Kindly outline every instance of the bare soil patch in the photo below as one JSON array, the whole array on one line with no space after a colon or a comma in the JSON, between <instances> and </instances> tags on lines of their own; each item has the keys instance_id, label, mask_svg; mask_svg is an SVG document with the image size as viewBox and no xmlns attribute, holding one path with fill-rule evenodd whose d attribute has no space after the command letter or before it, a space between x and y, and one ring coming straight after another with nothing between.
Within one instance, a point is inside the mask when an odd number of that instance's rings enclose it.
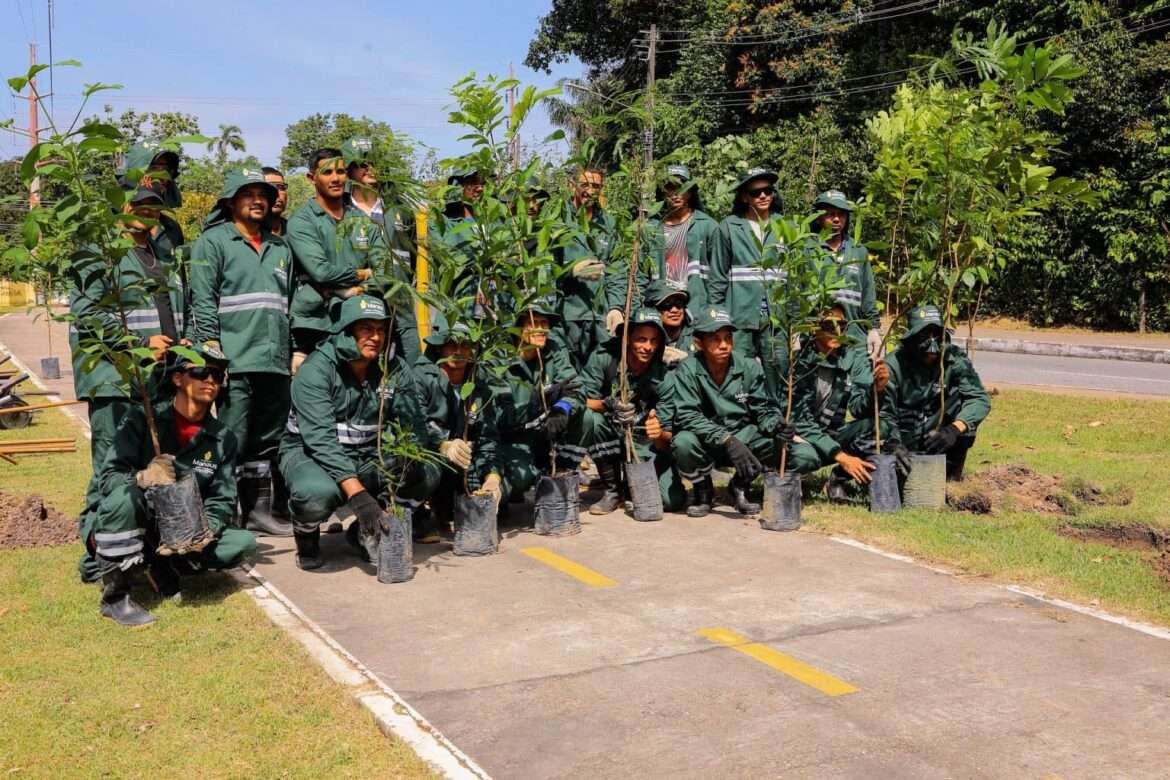
<instances>
[{"instance_id":1,"label":"bare soil patch","mask_svg":"<svg viewBox=\"0 0 1170 780\"><path fill-rule=\"evenodd\" d=\"M1142 553L1154 570L1163 581L1170 583L1170 532L1138 524L1130 525L1080 526L1066 525L1057 530L1061 535L1084 542L1094 542L1108 545L1120 549Z\"/></svg>"},{"instance_id":2,"label":"bare soil patch","mask_svg":"<svg viewBox=\"0 0 1170 780\"><path fill-rule=\"evenodd\" d=\"M0 492L0 549L52 546L73 543L78 539L77 521L60 512L48 504L38 495L19 497Z\"/></svg>"},{"instance_id":3,"label":"bare soil patch","mask_svg":"<svg viewBox=\"0 0 1170 780\"><path fill-rule=\"evenodd\" d=\"M1055 515L1076 515L1084 506L1101 505L1126 505L1132 498L1132 494L1122 489L1107 490L1086 481L1039 473L1022 464L1010 464L995 467L987 471L968 475L961 483L950 483L947 487L947 502L953 509L980 514L987 514L1006 509L1033 513Z\"/></svg>"}]
</instances>

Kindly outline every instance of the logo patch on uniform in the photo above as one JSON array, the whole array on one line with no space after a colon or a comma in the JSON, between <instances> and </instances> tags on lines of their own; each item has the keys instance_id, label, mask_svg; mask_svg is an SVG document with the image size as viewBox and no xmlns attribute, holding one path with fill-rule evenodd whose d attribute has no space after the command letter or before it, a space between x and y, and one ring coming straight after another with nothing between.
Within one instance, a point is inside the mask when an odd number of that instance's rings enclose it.
<instances>
[{"instance_id":1,"label":"logo patch on uniform","mask_svg":"<svg viewBox=\"0 0 1170 780\"><path fill-rule=\"evenodd\" d=\"M748 399L748 393L744 392L736 393L735 398L736 402L741 404L745 403Z\"/></svg>"},{"instance_id":2,"label":"logo patch on uniform","mask_svg":"<svg viewBox=\"0 0 1170 780\"><path fill-rule=\"evenodd\" d=\"M213 459L213 452L209 450L204 453L202 458L193 461L192 470L204 476L212 476L216 471L218 466Z\"/></svg>"},{"instance_id":3,"label":"logo patch on uniform","mask_svg":"<svg viewBox=\"0 0 1170 780\"><path fill-rule=\"evenodd\" d=\"M362 225L354 235L353 243L356 246L364 249L369 247L370 240L366 226Z\"/></svg>"}]
</instances>

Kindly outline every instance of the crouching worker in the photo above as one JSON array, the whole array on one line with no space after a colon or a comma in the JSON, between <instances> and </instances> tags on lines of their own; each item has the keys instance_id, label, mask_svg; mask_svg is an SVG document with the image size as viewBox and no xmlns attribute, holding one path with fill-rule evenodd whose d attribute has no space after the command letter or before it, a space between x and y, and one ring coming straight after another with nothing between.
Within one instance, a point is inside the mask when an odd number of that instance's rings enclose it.
<instances>
[{"instance_id":1,"label":"crouching worker","mask_svg":"<svg viewBox=\"0 0 1170 780\"><path fill-rule=\"evenodd\" d=\"M663 280L659 280L649 283L645 295L644 304L657 310L661 317L662 326L666 336L666 344L663 354L663 360L669 367L674 367L682 360L693 354L696 350L694 338L692 317L688 310L690 296L686 288L676 286Z\"/></svg>"},{"instance_id":2,"label":"crouching worker","mask_svg":"<svg viewBox=\"0 0 1170 780\"><path fill-rule=\"evenodd\" d=\"M620 507L629 490L622 474L624 455L623 432L626 425L633 426L635 450L640 461L654 460L664 507L668 511L678 511L686 505L686 494L671 454L671 432L663 428L657 409L661 395L661 385L666 380L669 370L663 359L666 336L659 313L651 308L632 314L626 355L629 389L628 402L621 402L620 351L624 325L619 325L613 338L593 354L583 370L581 388L573 404L584 406L580 417L581 440L594 462L604 485L604 494L590 509L591 514L606 514Z\"/></svg>"},{"instance_id":3,"label":"crouching worker","mask_svg":"<svg viewBox=\"0 0 1170 780\"><path fill-rule=\"evenodd\" d=\"M380 360L389 343L390 316L383 300L367 295L355 295L338 306L332 335L307 358L294 377L291 386L291 408L280 450L280 468L289 486L289 509L294 528L297 567L307 571L322 567L319 525L344 503L352 510L359 533L349 537L366 554L373 550L387 492L378 454L381 392L388 398L382 415L385 422L397 421L416 435L422 430L422 416L413 375L397 356L390 366L391 375L384 384Z\"/></svg>"},{"instance_id":4,"label":"crouching worker","mask_svg":"<svg viewBox=\"0 0 1170 780\"><path fill-rule=\"evenodd\" d=\"M442 315L434 315L430 333L425 340L425 352L417 358L416 367L428 432L439 441L438 450L446 464L425 466L423 493L427 496L434 514L442 523L452 518L454 495L467 492L493 496L498 506L502 492L500 475L496 464L498 451L497 406L486 383L477 382L475 391L465 400L460 392L464 383L472 378L473 346L468 340L469 329L460 322L451 327ZM440 539L438 526L423 507L414 514L415 540L421 543L437 543Z\"/></svg>"},{"instance_id":5,"label":"crouching worker","mask_svg":"<svg viewBox=\"0 0 1170 780\"><path fill-rule=\"evenodd\" d=\"M828 495L831 500L843 500L846 495L845 484L850 480L866 485L875 466L870 460L876 452L873 375L865 342L850 343L845 335L850 325L844 306L837 305L825 313L812 339L808 341L797 356L793 397L794 425L781 426L778 438L790 447L786 466L802 475L835 464L828 483ZM896 455L898 472L904 477L910 471L910 452L900 444L893 406L889 396L884 396L880 409L883 450Z\"/></svg>"},{"instance_id":6,"label":"crouching worker","mask_svg":"<svg viewBox=\"0 0 1170 780\"><path fill-rule=\"evenodd\" d=\"M93 530L86 541L102 572L101 614L124 626L139 626L155 621L154 616L132 600L129 592L133 573L148 564L150 579L159 593L170 598L180 593L178 570L189 572L232 567L255 550L256 543L250 532L231 527L236 501L235 473L238 444L235 435L209 413L223 383L228 362L224 354L211 347L200 348L205 366L181 358L169 377L176 391L172 405L156 408L155 421L161 454L156 456L143 407L132 408L118 430L102 469L102 496ZM157 526L145 499L146 488L170 484L187 474L192 474L200 492L204 515L213 539L199 551L174 558L156 554L160 541Z\"/></svg>"},{"instance_id":7,"label":"crouching worker","mask_svg":"<svg viewBox=\"0 0 1170 780\"><path fill-rule=\"evenodd\" d=\"M557 470L577 469L586 452L581 446L565 441L574 410L571 399L581 387L566 351L550 338L550 330L559 318L553 303L544 300L535 302L517 317L516 325L520 328L518 357L509 368L505 386L496 402L500 404L500 436L499 461L504 470L502 476L510 497L518 498L536 483L541 475L550 474L554 456Z\"/></svg>"},{"instance_id":8,"label":"crouching worker","mask_svg":"<svg viewBox=\"0 0 1170 780\"><path fill-rule=\"evenodd\" d=\"M901 441L910 451L946 455L946 477L949 482L961 480L967 453L974 444L977 427L991 411L990 398L970 360L962 350L951 344L938 307L927 305L911 309L907 316L908 328L898 348L891 353L887 361L878 361L874 370L876 387L889 398L896 411ZM940 378L945 375L945 406L940 420L941 391Z\"/></svg>"},{"instance_id":9,"label":"crouching worker","mask_svg":"<svg viewBox=\"0 0 1170 780\"><path fill-rule=\"evenodd\" d=\"M781 433L782 419L780 410L766 389L763 371L755 360L734 352L733 344L735 328L726 310L711 309L702 313L694 326L699 350L695 356L681 362L672 375L669 394L673 405L673 451L680 474L693 482L694 490L687 516L700 517L708 514L715 499L711 473L716 465L734 468L731 491L736 510L744 514L758 513L761 507L748 499L748 491L753 480L768 466L777 463L777 434Z\"/></svg>"}]
</instances>

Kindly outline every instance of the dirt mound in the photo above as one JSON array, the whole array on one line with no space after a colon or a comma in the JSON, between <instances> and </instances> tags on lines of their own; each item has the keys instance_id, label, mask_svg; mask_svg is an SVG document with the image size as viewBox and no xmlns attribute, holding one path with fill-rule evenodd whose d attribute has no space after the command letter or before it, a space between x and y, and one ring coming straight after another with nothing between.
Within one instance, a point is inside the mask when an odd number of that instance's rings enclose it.
<instances>
[{"instance_id":1,"label":"dirt mound","mask_svg":"<svg viewBox=\"0 0 1170 780\"><path fill-rule=\"evenodd\" d=\"M78 538L77 521L45 504L41 496L33 495L21 498L0 491L0 549L51 546L75 542Z\"/></svg>"},{"instance_id":2,"label":"dirt mound","mask_svg":"<svg viewBox=\"0 0 1170 780\"><path fill-rule=\"evenodd\" d=\"M1059 534L1084 542L1095 542L1109 545L1120 549L1141 552L1156 572L1165 582L1170 583L1170 531L1151 528L1144 525L1134 525L1098 526L1078 526L1066 525L1057 530Z\"/></svg>"},{"instance_id":3,"label":"dirt mound","mask_svg":"<svg viewBox=\"0 0 1170 780\"><path fill-rule=\"evenodd\" d=\"M1098 505L1126 505L1132 498L1132 493L1122 489L1107 491L1097 486L1079 479L1066 479L1059 475L1040 474L1019 463L993 467L988 471L969 475L960 483L947 484L947 503L955 510L986 514L1005 509L1044 514L1075 515L1085 506Z\"/></svg>"}]
</instances>

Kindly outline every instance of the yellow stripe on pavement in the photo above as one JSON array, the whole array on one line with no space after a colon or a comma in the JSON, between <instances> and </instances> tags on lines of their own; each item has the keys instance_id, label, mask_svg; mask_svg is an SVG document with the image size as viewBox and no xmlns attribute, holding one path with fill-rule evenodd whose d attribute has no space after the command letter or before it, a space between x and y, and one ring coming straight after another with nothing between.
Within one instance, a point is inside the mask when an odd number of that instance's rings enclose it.
<instances>
[{"instance_id":1,"label":"yellow stripe on pavement","mask_svg":"<svg viewBox=\"0 0 1170 780\"><path fill-rule=\"evenodd\" d=\"M709 628L698 631L701 636L749 656L774 669L830 696L839 696L857 692L859 689L840 679L763 644L754 642L729 629L723 628Z\"/></svg>"},{"instance_id":2,"label":"yellow stripe on pavement","mask_svg":"<svg viewBox=\"0 0 1170 780\"><path fill-rule=\"evenodd\" d=\"M595 571L544 548L530 547L520 550L524 554L580 581L591 587L601 588L617 586L617 582Z\"/></svg>"}]
</instances>

